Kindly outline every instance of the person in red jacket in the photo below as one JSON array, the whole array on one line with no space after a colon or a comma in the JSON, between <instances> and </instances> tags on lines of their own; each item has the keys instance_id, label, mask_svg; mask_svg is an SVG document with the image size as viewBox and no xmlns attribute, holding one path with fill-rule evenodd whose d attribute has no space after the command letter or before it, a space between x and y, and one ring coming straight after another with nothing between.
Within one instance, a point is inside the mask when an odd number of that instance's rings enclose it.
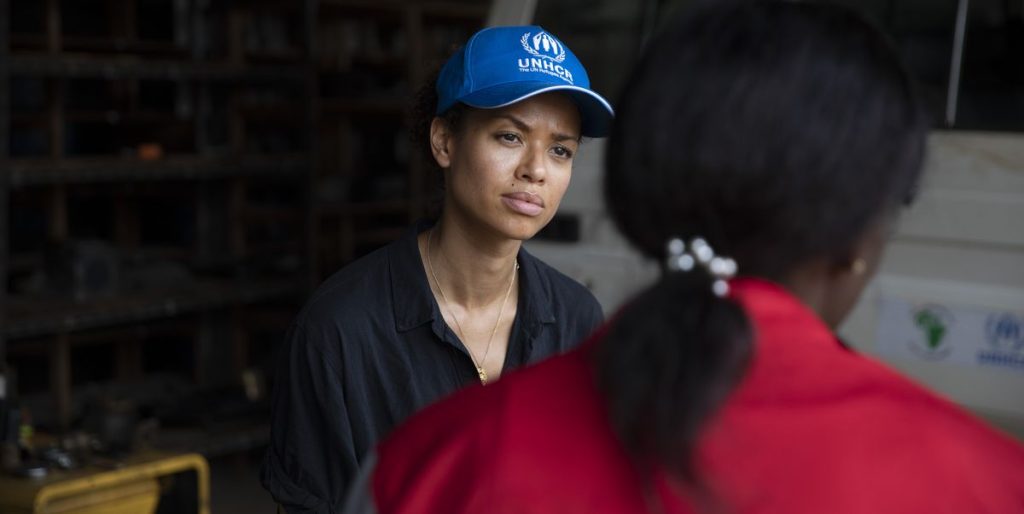
<instances>
[{"instance_id":1,"label":"person in red jacket","mask_svg":"<svg viewBox=\"0 0 1024 514\"><path fill-rule=\"evenodd\" d=\"M606 157L605 197L616 224L638 250L665 264L662 277L635 298L581 348L510 375L489 386L471 388L421 413L377 447L376 459L348 500L349 512L414 513L780 513L793 514L1024 513L1024 447L885 366L844 346L834 333L874 273L900 208L913 197L922 166L927 128L908 75L884 37L858 14L831 4L781 1L707 2L670 23L652 42L632 74L621 98Z\"/></svg>"}]
</instances>

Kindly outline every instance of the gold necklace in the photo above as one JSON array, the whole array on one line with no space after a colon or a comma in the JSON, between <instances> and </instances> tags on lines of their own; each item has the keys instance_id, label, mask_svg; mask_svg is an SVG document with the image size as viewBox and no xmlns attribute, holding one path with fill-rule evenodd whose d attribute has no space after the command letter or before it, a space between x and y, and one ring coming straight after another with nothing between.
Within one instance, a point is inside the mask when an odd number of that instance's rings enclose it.
<instances>
[{"instance_id":1,"label":"gold necklace","mask_svg":"<svg viewBox=\"0 0 1024 514\"><path fill-rule=\"evenodd\" d=\"M488 376L484 367L485 362L491 348L493 340L502 318L504 309L509 298L516 275L516 271L520 268L516 260L513 270L509 285L499 310L498 316L487 343L484 354L481 360L477 361L469 345L464 344L471 359L478 372L478 376L482 384L486 385L488 381ZM429 270L436 286L441 295L445 308L455 322L461 340L466 341L464 332L458 319L450 307L445 293L437 277L432 264L430 253L431 243L434 231L433 227L428 235L426 247L426 258Z\"/></svg>"}]
</instances>

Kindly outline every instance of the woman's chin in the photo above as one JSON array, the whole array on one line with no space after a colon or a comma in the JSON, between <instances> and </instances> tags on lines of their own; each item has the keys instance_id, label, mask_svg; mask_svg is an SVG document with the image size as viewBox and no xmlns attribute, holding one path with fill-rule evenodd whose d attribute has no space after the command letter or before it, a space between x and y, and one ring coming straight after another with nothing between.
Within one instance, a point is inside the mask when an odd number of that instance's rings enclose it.
<instances>
[{"instance_id":1,"label":"woman's chin","mask_svg":"<svg viewBox=\"0 0 1024 514\"><path fill-rule=\"evenodd\" d=\"M531 239L544 228L551 219L547 217L535 217L512 214L501 213L501 215L478 218L473 225L489 233L489 235L479 234L483 237L524 241Z\"/></svg>"},{"instance_id":2,"label":"woman's chin","mask_svg":"<svg viewBox=\"0 0 1024 514\"><path fill-rule=\"evenodd\" d=\"M507 238L523 241L532 239L535 235L541 231L546 224L547 220L542 221L534 219L520 221L506 225L502 232Z\"/></svg>"}]
</instances>

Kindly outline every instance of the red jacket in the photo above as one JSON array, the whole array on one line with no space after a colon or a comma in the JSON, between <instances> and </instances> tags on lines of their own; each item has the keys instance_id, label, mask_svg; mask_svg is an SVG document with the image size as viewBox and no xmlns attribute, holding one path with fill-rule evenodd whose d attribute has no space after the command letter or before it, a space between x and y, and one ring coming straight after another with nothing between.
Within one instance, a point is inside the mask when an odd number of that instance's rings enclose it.
<instances>
[{"instance_id":1,"label":"red jacket","mask_svg":"<svg viewBox=\"0 0 1024 514\"><path fill-rule=\"evenodd\" d=\"M899 514L1024 513L1024 446L991 429L946 400L932 394L870 358L845 350L817 316L779 286L755 279L739 279L732 284L733 295L743 305L755 328L754 357L744 380L709 425L697 450L697 463L719 503L730 513ZM590 359L593 343L578 350L511 374L490 386L469 388L417 415L378 448L378 463L370 479L376 511L386 514L443 513L612 513L657 512L645 501L644 488L610 429L601 397L594 387ZM694 512L691 504L661 476L655 486L666 513Z\"/></svg>"}]
</instances>

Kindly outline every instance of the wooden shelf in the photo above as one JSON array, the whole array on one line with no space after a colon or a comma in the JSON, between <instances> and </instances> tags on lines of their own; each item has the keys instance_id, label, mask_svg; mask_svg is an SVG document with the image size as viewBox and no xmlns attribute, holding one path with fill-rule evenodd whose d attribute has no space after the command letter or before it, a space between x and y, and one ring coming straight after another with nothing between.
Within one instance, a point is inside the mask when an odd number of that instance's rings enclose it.
<instances>
[{"instance_id":1,"label":"wooden shelf","mask_svg":"<svg viewBox=\"0 0 1024 514\"><path fill-rule=\"evenodd\" d=\"M31 48L32 50L39 51L45 50L47 45L47 37L45 34L31 33L10 33L10 46L11 50L16 52Z\"/></svg>"},{"instance_id":2,"label":"wooden shelf","mask_svg":"<svg viewBox=\"0 0 1024 514\"><path fill-rule=\"evenodd\" d=\"M187 261L192 258L193 250L178 246L145 246L123 252L123 259L133 261L152 261L156 260ZM44 252L38 251L11 253L9 257L9 271L29 271L40 268L45 258Z\"/></svg>"},{"instance_id":3,"label":"wooden shelf","mask_svg":"<svg viewBox=\"0 0 1024 514\"><path fill-rule=\"evenodd\" d=\"M315 183L336 186L332 180L339 179L340 187L326 188L339 199L368 198L348 192L363 188L371 192L377 184L352 181L356 169L373 168L374 153L387 152L390 141L373 141L383 133L406 129L405 116L414 105L414 94L437 59L434 55L453 45L465 44L463 38L483 26L492 2L481 0L320 0L318 17L319 39L327 50L315 63L322 90L317 109L321 148L331 149L319 156ZM403 235L409 221L419 213L424 202L427 167L404 156L397 162L388 164L388 168L403 179L402 185L390 181L379 183L381 201L321 204L314 206L315 276L323 277L361 255L370 248L391 242ZM348 27L370 26L366 33ZM348 79L354 87L342 87ZM362 149L369 142L375 143L372 148ZM378 92L363 96L358 91ZM383 173L377 166L372 172Z\"/></svg>"},{"instance_id":4,"label":"wooden shelf","mask_svg":"<svg viewBox=\"0 0 1024 514\"><path fill-rule=\"evenodd\" d=\"M282 13L289 13L298 12L305 7L302 1L290 2L283 2L279 0L235 0L235 5L242 8L255 11L266 11Z\"/></svg>"},{"instance_id":5,"label":"wooden shelf","mask_svg":"<svg viewBox=\"0 0 1024 514\"><path fill-rule=\"evenodd\" d=\"M269 256L294 255L305 249L303 242L293 241L283 241L283 242L253 243L248 243L246 247L246 252L250 259L265 257Z\"/></svg>"},{"instance_id":6,"label":"wooden shelf","mask_svg":"<svg viewBox=\"0 0 1024 514\"><path fill-rule=\"evenodd\" d=\"M58 160L47 159L37 160L18 159L10 161L10 182L13 187L59 184L104 182L214 179L243 176L297 176L306 172L310 164L309 158L303 155L276 157L249 156L237 159L200 157L173 157L152 161L133 159L101 158L70 158Z\"/></svg>"},{"instance_id":7,"label":"wooden shelf","mask_svg":"<svg viewBox=\"0 0 1024 514\"><path fill-rule=\"evenodd\" d=\"M47 126L51 121L51 116L45 113L31 113L24 112L20 113L12 113L10 119L12 125L29 126Z\"/></svg>"},{"instance_id":8,"label":"wooden shelf","mask_svg":"<svg viewBox=\"0 0 1024 514\"><path fill-rule=\"evenodd\" d=\"M306 122L301 116L296 116L296 106L288 105L281 102L260 103L254 102L242 102L237 107L237 111L240 116L248 119L265 121L278 121L293 124L301 124Z\"/></svg>"},{"instance_id":9,"label":"wooden shelf","mask_svg":"<svg viewBox=\"0 0 1024 514\"><path fill-rule=\"evenodd\" d=\"M52 0L38 33L0 34L0 78L17 82L22 113L0 104L0 124L29 134L0 146L6 173L0 202L17 195L6 216L31 215L45 220L44 234L56 243L73 242L79 235L93 230L123 253L146 241L169 241L153 231L193 223L187 244L167 249L140 248L130 261L139 266L170 260L225 278L201 278L157 290L134 291L77 302L61 295L8 295L1 299L0 361L8 339L25 349L43 348L49 363L49 397L40 405L63 429L72 427L77 382L72 381L72 345L90 338L103 344L116 339L116 371L136 373L131 347L159 340L135 331L174 324L197 344L195 361L182 364L197 388L218 387L228 366L237 371L255 363L248 351L263 351L265 334L249 335L253 329L282 330L314 280L372 248L398 239L421 202L422 167L388 162L387 167L409 181L405 185L381 184L406 193L400 199L335 205L309 204L319 179L341 179L338 196L357 186L345 172L389 148L391 130L401 123L437 47L445 47L485 20L490 2L391 0L237 0L209 12L203 10L173 20L174 34L188 34L189 41L173 39L164 30L143 34L129 0L115 3L124 22L110 27L112 35L100 37L61 34L61 17L74 16L75 4ZM187 428L176 434L183 447L213 456L267 444L268 428L251 419L249 426ZM0 255L9 282L40 266L42 251ZM281 29L248 25L263 17L298 16ZM137 159L135 147L149 140L162 145L164 152L147 152L156 160ZM182 208L166 220L152 215L164 201ZM310 41L339 53L319 64ZM17 248L41 248L42 242L18 234ZM258 313L273 308L283 313L272 325ZM114 215L76 218L82 212L108 208ZM245 155L260 148L293 152L279 155ZM373 99L345 93L358 90L383 91ZM192 113L180 119L170 106L186 104ZM76 79L98 79L96 87L77 88ZM374 26L357 35L335 27ZM10 142L17 143L15 153L40 156L10 159ZM201 42L213 34L209 58ZM145 80L163 81L149 90ZM102 155L67 157L102 150ZM361 153L355 145L376 145Z\"/></svg>"},{"instance_id":10,"label":"wooden shelf","mask_svg":"<svg viewBox=\"0 0 1024 514\"><path fill-rule=\"evenodd\" d=\"M393 214L407 214L410 205L405 201L388 201L386 202L350 203L331 205L316 205L316 213L320 216L332 216L336 217L341 216L369 216Z\"/></svg>"},{"instance_id":11,"label":"wooden shelf","mask_svg":"<svg viewBox=\"0 0 1024 514\"><path fill-rule=\"evenodd\" d=\"M179 315L298 295L305 291L301 286L302 280L289 279L259 281L245 280L199 280L171 289L123 294L81 302L53 295L27 297L12 296L7 299L9 321L0 334L9 339L27 338L128 324L173 317Z\"/></svg>"},{"instance_id":12,"label":"wooden shelf","mask_svg":"<svg viewBox=\"0 0 1024 514\"><path fill-rule=\"evenodd\" d=\"M80 357L99 370L96 380L110 385L145 372L143 345L159 344L162 336L150 337L153 327L172 325L192 342L194 354L171 363L174 373L203 391L223 386L229 375L263 360L267 334L253 332L249 318L272 308L291 315L311 286L312 208L306 201L316 163L316 71L308 43L315 41L316 1L232 0L212 9L159 6L140 0L99 2L97 15L112 20L98 37L74 28L88 6L57 0L48 0L35 8L3 12L17 27L0 23L0 83L9 85L0 96L0 127L15 127L0 138L0 160L4 166L0 190L0 226L12 225L5 244L19 252L0 252L0 274L7 285L0 293L0 362L6 362L8 342L14 340L20 350L41 352L19 363L32 372L48 361L46 378L23 375L39 391L49 382L45 395L32 411L38 421L45 413L59 429L72 429L85 375L77 376ZM43 291L28 273L43 269L51 242L56 250L91 238L117 252L124 291L77 301L68 293L13 293L12 289ZM193 434L187 448L213 454L230 453L267 443L266 426L220 430ZM109 347L77 358L71 347L87 340ZM266 332L284 331L288 321L274 317L275 326L255 325ZM163 283L152 277L173 277L178 273L197 277Z\"/></svg>"},{"instance_id":13,"label":"wooden shelf","mask_svg":"<svg viewBox=\"0 0 1024 514\"><path fill-rule=\"evenodd\" d=\"M103 122L115 124L120 123L156 123L192 121L188 118L182 118L171 112L151 111L122 111L111 109L109 110L71 110L66 112L64 118L67 122Z\"/></svg>"},{"instance_id":14,"label":"wooden shelf","mask_svg":"<svg viewBox=\"0 0 1024 514\"><path fill-rule=\"evenodd\" d=\"M28 252L24 253L10 253L8 265L9 271L16 272L30 271L38 267L44 260L44 255L40 252Z\"/></svg>"},{"instance_id":15,"label":"wooden shelf","mask_svg":"<svg viewBox=\"0 0 1024 514\"><path fill-rule=\"evenodd\" d=\"M354 241L359 244L385 244L399 239L407 229L404 227L386 228L381 228L357 231L354 235Z\"/></svg>"},{"instance_id":16,"label":"wooden shelf","mask_svg":"<svg viewBox=\"0 0 1024 514\"><path fill-rule=\"evenodd\" d=\"M304 213L293 207L267 206L247 206L241 214L246 221L267 222L273 222L282 221L290 223L296 223L304 220Z\"/></svg>"},{"instance_id":17,"label":"wooden shelf","mask_svg":"<svg viewBox=\"0 0 1024 514\"><path fill-rule=\"evenodd\" d=\"M155 55L171 55L185 57L189 54L189 49L169 41L90 36L63 35L61 39L62 52L129 53ZM48 43L47 35L43 34L15 33L11 35L11 44L16 53L29 49L36 51L45 51Z\"/></svg>"},{"instance_id":18,"label":"wooden shelf","mask_svg":"<svg viewBox=\"0 0 1024 514\"><path fill-rule=\"evenodd\" d=\"M342 10L353 10L392 16L400 15L409 6L402 2L394 0L320 0L320 8L333 14L337 11Z\"/></svg>"},{"instance_id":19,"label":"wooden shelf","mask_svg":"<svg viewBox=\"0 0 1024 514\"><path fill-rule=\"evenodd\" d=\"M95 52L170 55L185 57L190 53L188 48L177 45L170 41L145 40L107 37L63 36L61 41L64 52Z\"/></svg>"},{"instance_id":20,"label":"wooden shelf","mask_svg":"<svg viewBox=\"0 0 1024 514\"><path fill-rule=\"evenodd\" d=\"M124 55L105 57L84 54L78 55L65 53L58 56L20 52L9 57L9 70L12 75L70 78L103 78L107 79L130 78L177 80L260 81L304 81L310 72L305 65L241 65L218 62L195 62L176 60L160 60Z\"/></svg>"},{"instance_id":21,"label":"wooden shelf","mask_svg":"<svg viewBox=\"0 0 1024 514\"><path fill-rule=\"evenodd\" d=\"M286 64L298 62L307 58L306 52L300 49L295 48L282 51L268 52L248 52L243 56L247 62L270 64Z\"/></svg>"},{"instance_id":22,"label":"wooden shelf","mask_svg":"<svg viewBox=\"0 0 1024 514\"><path fill-rule=\"evenodd\" d=\"M487 16L490 6L490 2L479 0L463 2L451 1L430 1L414 2L394 0L320 0L321 8L330 9L348 9L371 12L400 13L410 9L417 9L420 13L430 16L454 17L481 20Z\"/></svg>"},{"instance_id":23,"label":"wooden shelf","mask_svg":"<svg viewBox=\"0 0 1024 514\"><path fill-rule=\"evenodd\" d=\"M408 65L408 61L401 57L377 56L356 55L351 57L343 66L337 65L332 59L324 58L317 66L317 73L328 75L344 73L348 73L354 70L360 70L371 69L377 72L397 74L403 74L407 72Z\"/></svg>"},{"instance_id":24,"label":"wooden shelf","mask_svg":"<svg viewBox=\"0 0 1024 514\"><path fill-rule=\"evenodd\" d=\"M321 114L349 115L403 115L408 105L406 101L398 99L388 98L340 99L334 98L325 98L320 100Z\"/></svg>"},{"instance_id":25,"label":"wooden shelf","mask_svg":"<svg viewBox=\"0 0 1024 514\"><path fill-rule=\"evenodd\" d=\"M485 2L481 1L476 3L444 1L428 1L421 4L422 13L427 16L437 18L455 19L470 22L479 21L485 18L488 14L490 6L490 2Z\"/></svg>"}]
</instances>

